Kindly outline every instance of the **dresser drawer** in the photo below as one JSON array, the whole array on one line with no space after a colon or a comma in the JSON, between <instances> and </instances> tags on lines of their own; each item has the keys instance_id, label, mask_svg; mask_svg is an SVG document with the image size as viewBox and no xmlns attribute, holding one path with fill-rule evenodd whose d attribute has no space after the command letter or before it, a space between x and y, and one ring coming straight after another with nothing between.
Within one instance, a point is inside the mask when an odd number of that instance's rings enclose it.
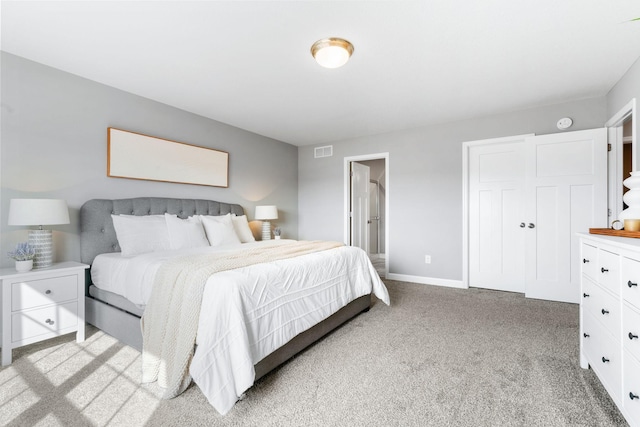
<instances>
[{"instance_id":1,"label":"dresser drawer","mask_svg":"<svg viewBox=\"0 0 640 427\"><path fill-rule=\"evenodd\" d=\"M640 361L640 312L637 311L629 305L625 303L623 306L623 316L622 339L624 349L628 351Z\"/></svg>"},{"instance_id":2,"label":"dresser drawer","mask_svg":"<svg viewBox=\"0 0 640 427\"><path fill-rule=\"evenodd\" d=\"M582 253L582 261L581 265L582 273L594 280L597 280L598 264L597 255L598 251L596 247L583 243L581 247Z\"/></svg>"},{"instance_id":3,"label":"dresser drawer","mask_svg":"<svg viewBox=\"0 0 640 427\"><path fill-rule=\"evenodd\" d=\"M29 339L41 335L58 332L65 329L77 327L78 322L77 313L77 300L66 304L48 306L43 308L23 311L19 312L13 314L11 323L12 331L12 341L15 342Z\"/></svg>"},{"instance_id":4,"label":"dresser drawer","mask_svg":"<svg viewBox=\"0 0 640 427\"><path fill-rule=\"evenodd\" d=\"M599 350L597 346L599 342L598 338L603 332L602 327L598 325L598 321L590 314L583 314L582 323L583 334L580 338L582 341L582 348L585 356L590 364L597 358L598 352Z\"/></svg>"},{"instance_id":5,"label":"dresser drawer","mask_svg":"<svg viewBox=\"0 0 640 427\"><path fill-rule=\"evenodd\" d=\"M610 334L619 339L620 335L621 309L619 299L613 296L598 286L593 284L590 286L584 286L583 299L583 311L590 314L602 324ZM585 293L589 297L584 297ZM588 283L587 279L584 283Z\"/></svg>"},{"instance_id":6,"label":"dresser drawer","mask_svg":"<svg viewBox=\"0 0 640 427\"><path fill-rule=\"evenodd\" d=\"M623 257L622 262L622 270L621 274L622 288L622 295L624 299L640 310L640 262L634 259Z\"/></svg>"},{"instance_id":7,"label":"dresser drawer","mask_svg":"<svg viewBox=\"0 0 640 427\"><path fill-rule=\"evenodd\" d=\"M628 420L630 425L640 425L640 362L637 360L626 351L624 353L624 361L625 373L623 379L622 404L626 413L630 420Z\"/></svg>"},{"instance_id":8,"label":"dresser drawer","mask_svg":"<svg viewBox=\"0 0 640 427\"><path fill-rule=\"evenodd\" d=\"M596 273L598 278L597 282L610 291L619 296L620 278L620 255L600 249L598 252L598 270Z\"/></svg>"},{"instance_id":9,"label":"dresser drawer","mask_svg":"<svg viewBox=\"0 0 640 427\"><path fill-rule=\"evenodd\" d=\"M620 396L622 384L622 356L619 340L618 342L596 322L592 326L590 336L583 342L587 345L585 353L591 367L595 372L611 396L617 400Z\"/></svg>"},{"instance_id":10,"label":"dresser drawer","mask_svg":"<svg viewBox=\"0 0 640 427\"><path fill-rule=\"evenodd\" d=\"M55 303L77 299L78 288L77 277L76 275L63 276L36 280L24 281L12 283L12 290L11 294L12 300L12 311L27 309Z\"/></svg>"}]
</instances>

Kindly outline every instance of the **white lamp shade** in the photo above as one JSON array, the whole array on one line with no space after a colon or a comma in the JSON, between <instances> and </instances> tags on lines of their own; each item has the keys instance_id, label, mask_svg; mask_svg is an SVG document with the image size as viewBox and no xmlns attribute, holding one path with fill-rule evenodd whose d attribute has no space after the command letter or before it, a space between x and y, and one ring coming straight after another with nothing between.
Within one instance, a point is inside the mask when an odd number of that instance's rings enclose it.
<instances>
[{"instance_id":1,"label":"white lamp shade","mask_svg":"<svg viewBox=\"0 0 640 427\"><path fill-rule=\"evenodd\" d=\"M267 206L256 206L255 213L255 220L269 220L278 219L278 213L276 205L269 205Z\"/></svg>"},{"instance_id":2,"label":"white lamp shade","mask_svg":"<svg viewBox=\"0 0 640 427\"><path fill-rule=\"evenodd\" d=\"M8 218L8 225L26 226L30 226L34 225L39 226L43 225L66 224L70 224L68 208L66 201L58 199L11 199Z\"/></svg>"}]
</instances>

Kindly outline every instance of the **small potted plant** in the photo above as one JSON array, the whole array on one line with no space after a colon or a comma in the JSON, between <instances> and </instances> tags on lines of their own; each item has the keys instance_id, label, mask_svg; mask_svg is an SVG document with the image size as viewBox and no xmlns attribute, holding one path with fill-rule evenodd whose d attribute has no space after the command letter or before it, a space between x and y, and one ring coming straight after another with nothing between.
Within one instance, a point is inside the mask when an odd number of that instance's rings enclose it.
<instances>
[{"instance_id":1,"label":"small potted plant","mask_svg":"<svg viewBox=\"0 0 640 427\"><path fill-rule=\"evenodd\" d=\"M14 251L7 252L9 257L15 260L15 267L18 272L25 272L31 270L33 267L33 260L35 257L35 248L31 246L28 242L22 242L18 243Z\"/></svg>"},{"instance_id":2,"label":"small potted plant","mask_svg":"<svg viewBox=\"0 0 640 427\"><path fill-rule=\"evenodd\" d=\"M279 227L277 227L273 229L275 239L277 240L281 238L281 228Z\"/></svg>"}]
</instances>

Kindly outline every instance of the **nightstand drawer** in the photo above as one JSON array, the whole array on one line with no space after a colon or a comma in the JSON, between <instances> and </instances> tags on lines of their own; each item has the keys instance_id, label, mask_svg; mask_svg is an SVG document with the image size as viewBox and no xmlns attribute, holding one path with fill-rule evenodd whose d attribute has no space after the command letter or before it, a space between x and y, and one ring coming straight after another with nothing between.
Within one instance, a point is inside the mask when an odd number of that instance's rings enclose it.
<instances>
[{"instance_id":1,"label":"nightstand drawer","mask_svg":"<svg viewBox=\"0 0 640 427\"><path fill-rule=\"evenodd\" d=\"M69 328L73 328L77 326L78 321L77 314L77 301L73 301L65 304L50 306L39 309L29 310L12 314L12 342L20 341L46 334L53 333Z\"/></svg>"},{"instance_id":2,"label":"nightstand drawer","mask_svg":"<svg viewBox=\"0 0 640 427\"><path fill-rule=\"evenodd\" d=\"M77 299L78 286L77 282L78 276L76 275L63 276L36 280L24 281L12 283L12 290L11 294L12 300L12 311L22 310L41 306L49 304Z\"/></svg>"}]
</instances>

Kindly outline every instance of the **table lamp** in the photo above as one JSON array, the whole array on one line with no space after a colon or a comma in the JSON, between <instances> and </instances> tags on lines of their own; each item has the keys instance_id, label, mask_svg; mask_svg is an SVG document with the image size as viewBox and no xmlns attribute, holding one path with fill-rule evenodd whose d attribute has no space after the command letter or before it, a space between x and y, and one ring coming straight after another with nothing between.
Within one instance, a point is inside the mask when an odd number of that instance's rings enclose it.
<instances>
[{"instance_id":1,"label":"table lamp","mask_svg":"<svg viewBox=\"0 0 640 427\"><path fill-rule=\"evenodd\" d=\"M278 219L278 214L276 205L269 205L267 206L256 206L255 215L255 220L262 220L262 240L271 240L271 225L269 220Z\"/></svg>"},{"instance_id":2,"label":"table lamp","mask_svg":"<svg viewBox=\"0 0 640 427\"><path fill-rule=\"evenodd\" d=\"M10 203L8 219L8 225L25 226L38 226L39 228L34 230L30 230L28 239L29 245L35 249L35 256L33 264L33 269L49 267L52 263L53 246L52 237L52 231L41 228L43 225L70 224L67 202L65 200L55 199L11 199Z\"/></svg>"}]
</instances>

